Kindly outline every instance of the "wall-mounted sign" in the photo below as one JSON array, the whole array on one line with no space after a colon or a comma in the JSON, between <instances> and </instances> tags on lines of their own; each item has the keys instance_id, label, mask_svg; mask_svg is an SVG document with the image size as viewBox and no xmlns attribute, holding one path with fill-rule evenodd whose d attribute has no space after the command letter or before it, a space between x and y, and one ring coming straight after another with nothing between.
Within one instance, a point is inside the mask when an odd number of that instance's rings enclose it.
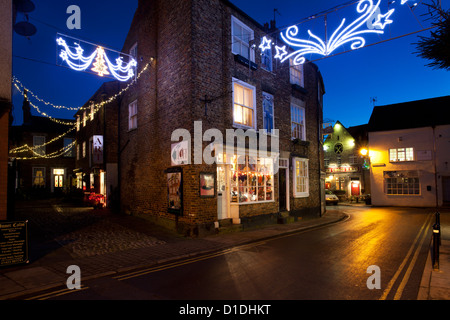
<instances>
[{"instance_id":1,"label":"wall-mounted sign","mask_svg":"<svg viewBox=\"0 0 450 320\"><path fill-rule=\"evenodd\" d=\"M93 160L94 164L102 164L103 162L103 152L104 148L103 141L103 136L99 135L95 135L94 137L93 135Z\"/></svg>"},{"instance_id":2,"label":"wall-mounted sign","mask_svg":"<svg viewBox=\"0 0 450 320\"><path fill-rule=\"evenodd\" d=\"M165 171L166 175L167 186L168 196L168 212L178 215L182 215L183 211L183 199L182 176L182 168L170 168Z\"/></svg>"},{"instance_id":3,"label":"wall-mounted sign","mask_svg":"<svg viewBox=\"0 0 450 320\"><path fill-rule=\"evenodd\" d=\"M326 171L328 173L340 173L355 172L359 172L359 167L355 166L348 166L344 167L337 167L327 168Z\"/></svg>"},{"instance_id":4,"label":"wall-mounted sign","mask_svg":"<svg viewBox=\"0 0 450 320\"><path fill-rule=\"evenodd\" d=\"M25 263L28 263L28 234L27 227L28 221L14 222L0 222L0 267L13 265Z\"/></svg>"}]
</instances>

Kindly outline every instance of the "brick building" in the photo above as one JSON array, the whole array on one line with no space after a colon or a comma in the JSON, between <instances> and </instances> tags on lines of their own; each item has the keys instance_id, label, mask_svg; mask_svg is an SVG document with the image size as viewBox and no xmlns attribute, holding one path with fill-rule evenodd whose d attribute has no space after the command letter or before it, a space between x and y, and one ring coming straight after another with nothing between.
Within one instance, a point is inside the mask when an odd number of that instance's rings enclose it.
<instances>
[{"instance_id":1,"label":"brick building","mask_svg":"<svg viewBox=\"0 0 450 320\"><path fill-rule=\"evenodd\" d=\"M10 122L10 114L12 105L11 98L11 82L10 80L12 76L12 59L13 13L12 15L13 7L12 1L4 0L0 0L0 6L2 9L0 13L0 49L2 53L0 60L0 138L0 221L8 219L7 213L8 201L8 187L8 130Z\"/></svg>"},{"instance_id":2,"label":"brick building","mask_svg":"<svg viewBox=\"0 0 450 320\"><path fill-rule=\"evenodd\" d=\"M122 51L136 56L139 63L138 72L150 61L150 67L133 87L123 95L119 111L119 180L121 209L126 213L144 216L162 225L169 226L186 235L197 235L207 232L215 232L216 228L228 222L245 226L254 223L274 222L289 215L296 218L320 215L324 207L323 184L323 150L321 139L323 81L317 66L311 63L293 67L274 61L274 52L261 55L258 46L262 37L277 34L260 24L226 0L160 0L156 1L140 1ZM263 137L267 139L267 145L272 147L272 139L279 140L279 146L264 154L253 154L250 145L242 149L232 140L232 152L225 152L225 142L206 138L209 129L219 129L225 139L227 129L243 129L246 133L255 132L260 147ZM212 165L195 151L200 141L202 153L216 157ZM279 130L278 136L263 135L261 128L270 131L274 128ZM187 134L187 139L180 139L179 132Z\"/></svg>"},{"instance_id":3,"label":"brick building","mask_svg":"<svg viewBox=\"0 0 450 320\"><path fill-rule=\"evenodd\" d=\"M328 135L324 142L324 162L326 173L325 185L327 189L334 191L343 201L353 196L359 197L359 196L370 193L370 181L368 161L360 153L363 148L367 149L368 145L367 130L367 125L358 126L346 128L340 121L337 121L333 127L333 132Z\"/></svg>"},{"instance_id":4,"label":"brick building","mask_svg":"<svg viewBox=\"0 0 450 320\"><path fill-rule=\"evenodd\" d=\"M57 119L52 120L46 117L34 116L31 114L30 105L25 94L25 96L22 108L23 112L23 124L19 126L12 126L10 129L10 158L16 161L15 184L16 193L22 194L27 197L56 195L70 191L73 186L73 174L75 154L73 146L75 142L75 136L73 130L69 131L75 124L73 120ZM28 148L23 148L26 144Z\"/></svg>"},{"instance_id":5,"label":"brick building","mask_svg":"<svg viewBox=\"0 0 450 320\"><path fill-rule=\"evenodd\" d=\"M74 172L77 180L77 187L88 193L92 192L104 196L105 205L113 205L114 201L118 201L118 172L117 168L118 148L118 99L106 104L105 99L115 96L121 87L117 81L105 82L84 106L75 114L76 122L76 148L75 146L76 163Z\"/></svg>"}]
</instances>

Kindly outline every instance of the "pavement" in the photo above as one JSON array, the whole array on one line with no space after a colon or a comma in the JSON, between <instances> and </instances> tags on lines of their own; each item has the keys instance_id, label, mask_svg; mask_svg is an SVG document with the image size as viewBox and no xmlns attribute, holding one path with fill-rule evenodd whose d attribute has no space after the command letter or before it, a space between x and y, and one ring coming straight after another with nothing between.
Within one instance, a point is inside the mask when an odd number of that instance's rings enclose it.
<instances>
[{"instance_id":1,"label":"pavement","mask_svg":"<svg viewBox=\"0 0 450 320\"><path fill-rule=\"evenodd\" d=\"M65 286L68 277L67 268L72 265L80 266L81 273L81 283L88 280L192 257L209 254L234 247L293 233L304 231L345 220L348 216L340 210L329 207L323 217L301 220L291 223L269 225L232 232L219 232L218 234L199 238L188 238L154 225L144 219L132 216L114 214L105 209L94 210L87 207L75 207L70 203L66 203L59 200L41 200L16 204L16 220L25 219L29 220L29 263L21 265L0 268L0 300L20 300L39 292ZM439 269L434 269L431 254L429 254L419 291L418 300L450 300L450 214L440 214L442 240L440 250ZM365 206L364 204L345 203L342 205Z\"/></svg>"}]
</instances>

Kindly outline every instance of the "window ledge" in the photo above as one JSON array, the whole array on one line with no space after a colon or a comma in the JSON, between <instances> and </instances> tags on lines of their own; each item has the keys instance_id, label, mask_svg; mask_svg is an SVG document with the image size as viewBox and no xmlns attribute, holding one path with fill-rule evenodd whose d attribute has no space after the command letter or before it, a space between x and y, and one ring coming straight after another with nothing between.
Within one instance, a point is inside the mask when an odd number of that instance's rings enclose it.
<instances>
[{"instance_id":1,"label":"window ledge","mask_svg":"<svg viewBox=\"0 0 450 320\"><path fill-rule=\"evenodd\" d=\"M296 84L292 84L292 88L295 92L296 91L300 92L304 94L308 94L308 90L307 90L303 87L299 86L301 85Z\"/></svg>"},{"instance_id":2,"label":"window ledge","mask_svg":"<svg viewBox=\"0 0 450 320\"><path fill-rule=\"evenodd\" d=\"M257 64L242 56L238 54L235 54L234 57L235 61L236 61L242 64L248 68L250 63L250 67L252 70L256 70L258 69L258 65Z\"/></svg>"}]
</instances>

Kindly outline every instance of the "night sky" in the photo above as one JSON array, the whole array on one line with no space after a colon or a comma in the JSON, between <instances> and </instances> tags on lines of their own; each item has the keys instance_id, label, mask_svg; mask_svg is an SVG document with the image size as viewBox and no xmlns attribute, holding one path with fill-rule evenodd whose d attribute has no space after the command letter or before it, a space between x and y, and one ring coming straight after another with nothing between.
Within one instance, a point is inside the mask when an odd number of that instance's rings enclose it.
<instances>
[{"instance_id":1,"label":"night sky","mask_svg":"<svg viewBox=\"0 0 450 320\"><path fill-rule=\"evenodd\" d=\"M324 118L342 122L346 127L364 124L369 121L373 106L372 98L376 98L375 106L450 95L450 72L437 70L424 66L429 62L414 55L419 35L428 35L428 31L388 41L395 37L417 31L431 25L421 14L427 11L421 1L409 1L401 7L399 0L387 9L387 0L382 0L381 14L393 8L397 10L389 17L394 21L386 27L384 35L366 35L367 47L319 60L319 55L306 56L317 64L324 78L326 93L324 97ZM112 81L89 73L78 72L57 65L56 32L63 33L116 50L121 50L137 6L137 0L99 0L93 1L35 0L36 10L29 14L30 22L37 27L38 33L28 39L14 33L13 42L13 74L28 88L41 98L54 104L75 107L83 105L95 92L104 81ZM281 13L276 15L277 26L282 30L289 26L301 22L306 18L347 2L343 0L279 0L230 0L237 6L261 24L274 18L274 8ZM356 4L327 14L327 35L329 38L344 17L349 24L357 18ZM311 31L320 38L324 37L324 18L316 18L299 25L301 37L308 39L307 30ZM66 12L69 5L78 5L81 10L81 30L70 30L65 26L69 16ZM23 98L17 91L13 89L13 97L15 125L22 124L22 113L21 109ZM74 112L63 112L37 104L44 111L55 117L72 119ZM20 12L16 21L20 22L26 18ZM407 6L417 2L418 6L413 9ZM350 43L342 49L350 51ZM32 113L38 115L36 111L32 108ZM385 42L374 45L377 41Z\"/></svg>"}]
</instances>

